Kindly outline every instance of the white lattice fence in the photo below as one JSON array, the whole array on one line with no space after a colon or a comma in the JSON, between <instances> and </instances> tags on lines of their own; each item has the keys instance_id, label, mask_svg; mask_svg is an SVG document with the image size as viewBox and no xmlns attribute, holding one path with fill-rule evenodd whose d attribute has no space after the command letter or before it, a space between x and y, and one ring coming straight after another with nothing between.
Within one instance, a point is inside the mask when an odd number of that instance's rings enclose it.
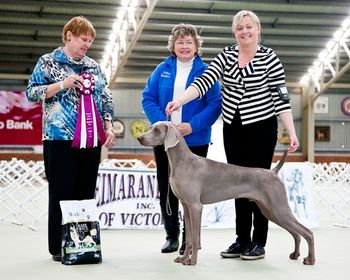
<instances>
[{"instance_id":1,"label":"white lattice fence","mask_svg":"<svg viewBox=\"0 0 350 280\"><path fill-rule=\"evenodd\" d=\"M42 161L36 161L25 162L22 160L13 159L10 161L2 161L0 165L0 221L11 220L13 223L21 225L23 217L27 220L30 219L31 221L30 227L35 231L35 224L38 220L47 215L47 181L45 180L44 165Z\"/></svg>"},{"instance_id":2,"label":"white lattice fence","mask_svg":"<svg viewBox=\"0 0 350 280\"><path fill-rule=\"evenodd\" d=\"M29 227L35 231L35 223L39 220L47 217L47 182L45 178L44 165L42 161L32 162L25 162L21 160L13 159L10 161L0 161L0 222L9 221L20 225L29 221ZM311 165L313 170L313 192L315 196L315 205L318 221L323 225L331 225L335 224L345 226L350 226L350 164L342 163L319 164L305 163ZM111 168L115 167L139 170L145 168L155 168L154 160L145 165L140 160L106 160L101 163L100 168Z\"/></svg>"},{"instance_id":3,"label":"white lattice fence","mask_svg":"<svg viewBox=\"0 0 350 280\"><path fill-rule=\"evenodd\" d=\"M350 164L334 162L329 164L310 164L313 168L314 194L315 192L316 208L319 222L341 225L350 226Z\"/></svg>"}]
</instances>

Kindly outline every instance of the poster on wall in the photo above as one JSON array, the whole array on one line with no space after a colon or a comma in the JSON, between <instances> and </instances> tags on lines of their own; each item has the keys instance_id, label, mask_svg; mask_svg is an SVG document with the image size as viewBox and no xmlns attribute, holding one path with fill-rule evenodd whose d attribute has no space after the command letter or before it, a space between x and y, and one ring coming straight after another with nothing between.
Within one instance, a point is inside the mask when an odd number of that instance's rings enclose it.
<instances>
[{"instance_id":1,"label":"poster on wall","mask_svg":"<svg viewBox=\"0 0 350 280\"><path fill-rule=\"evenodd\" d=\"M314 103L314 113L324 114L328 114L329 109L328 108L329 101L328 96L318 96Z\"/></svg>"},{"instance_id":2,"label":"poster on wall","mask_svg":"<svg viewBox=\"0 0 350 280\"><path fill-rule=\"evenodd\" d=\"M29 102L27 99L24 91L0 91L0 130L1 134L0 141L0 145L41 145L42 143L41 139L42 131L42 106L38 103Z\"/></svg>"},{"instance_id":3,"label":"poster on wall","mask_svg":"<svg viewBox=\"0 0 350 280\"><path fill-rule=\"evenodd\" d=\"M295 217L300 223L309 228L313 228L318 226L317 218L314 199L315 195L313 192L313 171L311 166L306 163L294 162L286 162L283 166L279 173L279 177L280 177L285 186L289 205Z\"/></svg>"}]
</instances>

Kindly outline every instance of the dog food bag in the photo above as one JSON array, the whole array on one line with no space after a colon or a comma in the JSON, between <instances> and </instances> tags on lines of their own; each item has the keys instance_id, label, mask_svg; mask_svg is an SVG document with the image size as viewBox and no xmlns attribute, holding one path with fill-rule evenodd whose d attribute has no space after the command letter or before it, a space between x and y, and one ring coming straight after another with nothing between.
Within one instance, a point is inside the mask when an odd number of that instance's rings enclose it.
<instances>
[{"instance_id":1,"label":"dog food bag","mask_svg":"<svg viewBox=\"0 0 350 280\"><path fill-rule=\"evenodd\" d=\"M62 263L67 265L82 264L102 263L102 257L100 239L100 228L98 218L96 202L93 198L90 200L74 200L60 201L60 205L62 213Z\"/></svg>"}]
</instances>

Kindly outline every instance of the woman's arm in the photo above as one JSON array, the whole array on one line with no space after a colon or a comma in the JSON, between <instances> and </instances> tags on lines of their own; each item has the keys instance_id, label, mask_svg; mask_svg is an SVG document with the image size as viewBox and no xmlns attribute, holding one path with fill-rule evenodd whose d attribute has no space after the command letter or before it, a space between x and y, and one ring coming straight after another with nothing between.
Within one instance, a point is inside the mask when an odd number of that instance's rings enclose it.
<instances>
[{"instance_id":1,"label":"woman's arm","mask_svg":"<svg viewBox=\"0 0 350 280\"><path fill-rule=\"evenodd\" d=\"M293 152L296 151L299 145L299 143L298 139L296 135L293 119L292 114L289 110L288 112L283 112L279 114L280 117L283 125L286 129L288 133L289 137L289 145L288 150L289 152Z\"/></svg>"},{"instance_id":2,"label":"woman's arm","mask_svg":"<svg viewBox=\"0 0 350 280\"><path fill-rule=\"evenodd\" d=\"M174 111L179 109L182 105L196 98L201 98L219 79L223 76L226 60L225 50L224 52L219 53L210 64L204 73L199 77L197 77L195 81L187 88L182 96L177 100L168 103L166 107L166 114L169 115Z\"/></svg>"},{"instance_id":3,"label":"woman's arm","mask_svg":"<svg viewBox=\"0 0 350 280\"><path fill-rule=\"evenodd\" d=\"M199 92L196 87L192 86L189 86L182 95L181 97L175 100L168 103L166 107L166 113L167 115L171 115L172 113L173 112L177 110L183 105L194 99L199 97Z\"/></svg>"}]
</instances>

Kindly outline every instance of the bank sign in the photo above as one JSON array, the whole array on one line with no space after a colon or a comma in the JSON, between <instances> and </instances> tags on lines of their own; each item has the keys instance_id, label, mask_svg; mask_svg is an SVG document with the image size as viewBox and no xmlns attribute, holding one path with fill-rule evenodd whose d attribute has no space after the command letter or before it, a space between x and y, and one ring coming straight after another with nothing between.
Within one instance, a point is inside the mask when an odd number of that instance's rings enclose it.
<instances>
[{"instance_id":1,"label":"bank sign","mask_svg":"<svg viewBox=\"0 0 350 280\"><path fill-rule=\"evenodd\" d=\"M0 91L0 131L1 135L0 140L0 145L42 145L42 105L38 103L29 102L26 97L25 92L21 91Z\"/></svg>"}]
</instances>

